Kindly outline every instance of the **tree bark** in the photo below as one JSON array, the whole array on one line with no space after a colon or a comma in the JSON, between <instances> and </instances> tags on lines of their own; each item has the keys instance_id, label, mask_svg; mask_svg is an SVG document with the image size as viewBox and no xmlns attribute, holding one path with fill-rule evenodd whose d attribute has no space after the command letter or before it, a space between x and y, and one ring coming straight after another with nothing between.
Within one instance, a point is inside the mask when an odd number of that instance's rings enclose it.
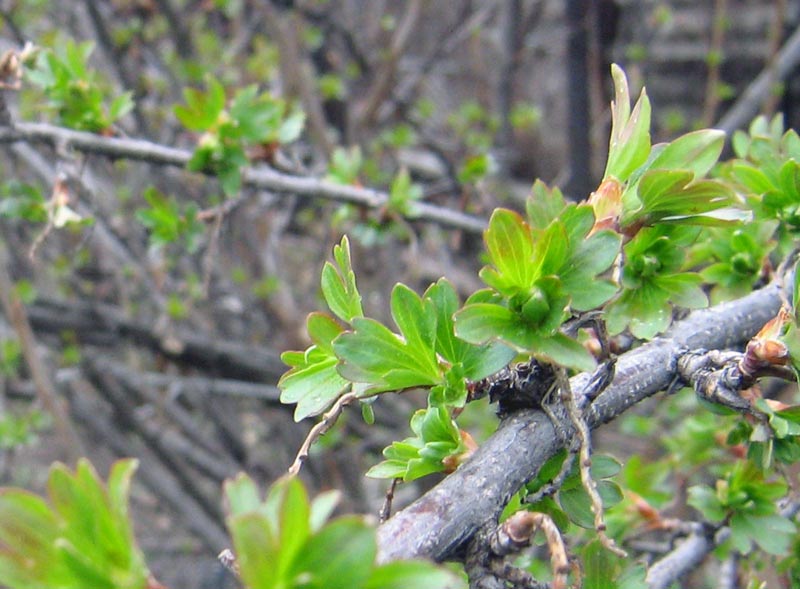
<instances>
[{"instance_id":1,"label":"tree bark","mask_svg":"<svg viewBox=\"0 0 800 589\"><path fill-rule=\"evenodd\" d=\"M497 519L504 505L524 483L534 477L543 464L564 446L546 414L539 410L523 410L512 415L501 423L497 431L468 461L434 488L378 528L379 561L383 562L420 557L441 561L458 556L465 543L482 526ZM676 323L666 334L623 355L617 361L614 381L586 410L586 419L592 429L608 422L642 400L668 388L677 378L677 359L688 350L728 348L745 344L781 307L780 287L773 283L741 299L696 312ZM575 395L582 396L590 376L584 373L572 378L570 383ZM564 412L554 408L568 439L575 433Z\"/></svg>"}]
</instances>

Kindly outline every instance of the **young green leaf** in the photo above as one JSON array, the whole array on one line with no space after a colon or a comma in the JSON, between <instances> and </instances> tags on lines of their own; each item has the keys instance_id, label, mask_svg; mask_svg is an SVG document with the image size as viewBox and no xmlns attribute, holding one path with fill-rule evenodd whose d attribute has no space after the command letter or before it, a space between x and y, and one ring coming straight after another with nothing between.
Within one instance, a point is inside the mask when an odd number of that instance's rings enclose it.
<instances>
[{"instance_id":1,"label":"young green leaf","mask_svg":"<svg viewBox=\"0 0 800 589\"><path fill-rule=\"evenodd\" d=\"M630 105L630 98L626 76L622 70L616 64L612 64L611 70L615 86L615 99L612 105L612 129L609 146L609 153L604 178L613 177L620 181L626 181L637 168L644 164L650 154L650 123L651 109L649 100L644 89L631 112Z\"/></svg>"},{"instance_id":2,"label":"young green leaf","mask_svg":"<svg viewBox=\"0 0 800 589\"><path fill-rule=\"evenodd\" d=\"M345 322L351 322L354 318L364 316L361 304L361 296L357 289L355 277L352 267L348 237L344 236L339 245L334 246L334 255L335 265L327 261L323 268L321 283L322 292L329 307L334 314Z\"/></svg>"}]
</instances>

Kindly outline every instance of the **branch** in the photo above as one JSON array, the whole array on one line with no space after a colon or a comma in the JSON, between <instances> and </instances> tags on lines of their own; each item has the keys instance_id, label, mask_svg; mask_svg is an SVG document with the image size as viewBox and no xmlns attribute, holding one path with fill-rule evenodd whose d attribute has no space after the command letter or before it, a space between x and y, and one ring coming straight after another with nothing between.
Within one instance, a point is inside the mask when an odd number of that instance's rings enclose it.
<instances>
[{"instance_id":1,"label":"branch","mask_svg":"<svg viewBox=\"0 0 800 589\"><path fill-rule=\"evenodd\" d=\"M27 142L41 142L53 145L66 145L79 152L100 155L114 159L121 158L166 166L185 167L192 155L190 151L163 145L145 140L115 137L107 137L42 123L19 123L12 127L0 128L0 143ZM295 194L301 196L326 199L354 204L379 210L387 204L390 195L383 191L353 186L342 185L312 177L291 176L263 166L242 168L242 185L258 189ZM476 233L482 232L487 225L484 219L428 203L416 203L415 208L418 218L454 228Z\"/></svg>"},{"instance_id":2,"label":"branch","mask_svg":"<svg viewBox=\"0 0 800 589\"><path fill-rule=\"evenodd\" d=\"M716 528L701 524L697 524L697 529L692 533L673 550L652 565L648 570L646 580L649 589L665 589L671 586L676 581L699 566L708 554L718 546L725 542L732 535L729 527ZM795 516L800 508L800 504L791 500L780 509L780 516L791 518Z\"/></svg>"},{"instance_id":3,"label":"branch","mask_svg":"<svg viewBox=\"0 0 800 589\"><path fill-rule=\"evenodd\" d=\"M195 332L176 330L167 334L159 333L155 327L129 318L117 307L97 302L86 303L61 301L41 298L28 308L29 319L35 331L58 334L64 330L71 330L79 341L107 345L112 344L121 338L178 362L211 372L222 377L251 380L259 382L274 382L286 369L276 352L263 347L242 344Z\"/></svg>"},{"instance_id":4,"label":"branch","mask_svg":"<svg viewBox=\"0 0 800 589\"><path fill-rule=\"evenodd\" d=\"M494 435L458 470L378 528L379 560L383 562L418 557L427 557L439 561L456 556L478 529L496 519L506 502L526 482L534 477L545 461L561 449L563 443L549 418L540 410L521 410L502 422ZM593 429L611 420L649 396L666 389L677 376L677 358L688 349L704 348L709 349L725 348L745 342L776 314L781 304L779 286L774 283L741 299L693 313L673 326L665 335L621 356L617 361L615 378L586 411L586 422ZM570 379L571 388L580 399L590 384L590 374L584 373ZM559 417L569 439L576 434L567 417L562 411Z\"/></svg>"}]
</instances>

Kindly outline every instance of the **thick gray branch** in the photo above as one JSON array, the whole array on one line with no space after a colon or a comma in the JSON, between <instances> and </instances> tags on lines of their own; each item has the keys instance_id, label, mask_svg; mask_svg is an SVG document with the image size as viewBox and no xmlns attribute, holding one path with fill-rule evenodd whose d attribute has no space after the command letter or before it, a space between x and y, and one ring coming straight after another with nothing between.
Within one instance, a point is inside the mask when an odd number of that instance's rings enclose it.
<instances>
[{"instance_id":1,"label":"thick gray branch","mask_svg":"<svg viewBox=\"0 0 800 589\"><path fill-rule=\"evenodd\" d=\"M107 137L41 123L19 123L11 127L0 128L0 143L9 143L22 141L66 145L79 152L100 155L111 158L122 158L170 166L185 167L192 155L190 151L138 139ZM244 185L259 189L295 194L300 196L322 198L355 204L375 209L385 206L388 201L388 194L374 189L341 185L312 177L291 176L266 167L247 167L242 170L242 180ZM486 220L454 210L426 203L419 203L415 206L419 218L447 226L475 233L481 233L486 228Z\"/></svg>"},{"instance_id":2,"label":"thick gray branch","mask_svg":"<svg viewBox=\"0 0 800 589\"><path fill-rule=\"evenodd\" d=\"M378 528L379 560L384 561L421 557L443 560L455 556L466 541L483 525L496 519L503 506L516 491L536 474L545 461L557 452L562 445L551 422L542 411L524 410L513 415L502 423L497 431L465 464L430 491ZM613 419L638 402L668 387L676 376L677 359L686 349L722 349L744 343L775 315L781 304L778 285L772 284L739 300L696 312L673 326L666 335L619 357L614 381L593 403L587 415L588 424L594 428ZM571 379L571 389L579 396L588 382L589 374L581 374ZM571 435L570 423L564 418L563 425Z\"/></svg>"}]
</instances>

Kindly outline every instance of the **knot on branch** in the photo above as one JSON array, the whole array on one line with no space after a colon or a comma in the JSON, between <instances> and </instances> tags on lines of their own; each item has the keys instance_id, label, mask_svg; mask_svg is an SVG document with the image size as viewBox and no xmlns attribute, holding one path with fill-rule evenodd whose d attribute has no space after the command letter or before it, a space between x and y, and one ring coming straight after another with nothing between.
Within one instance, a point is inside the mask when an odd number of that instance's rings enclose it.
<instances>
[{"instance_id":1,"label":"knot on branch","mask_svg":"<svg viewBox=\"0 0 800 589\"><path fill-rule=\"evenodd\" d=\"M469 385L470 401L481 399L488 395L491 403L498 402L498 414L501 418L521 409L534 408L540 408L553 389L556 379L555 371L552 365L532 360L509 365L492 375Z\"/></svg>"},{"instance_id":2,"label":"knot on branch","mask_svg":"<svg viewBox=\"0 0 800 589\"><path fill-rule=\"evenodd\" d=\"M677 366L679 376L686 384L694 389L697 395L706 400L726 406L741 412L751 412L751 405L749 400L741 396L740 392L755 384L755 377L742 369L743 362L745 355L738 352L695 350L684 354L678 359Z\"/></svg>"},{"instance_id":3,"label":"knot on branch","mask_svg":"<svg viewBox=\"0 0 800 589\"><path fill-rule=\"evenodd\" d=\"M507 587L509 582L515 587L534 589L565 589L568 584L568 576L571 570L566 547L559 531L552 519L545 514L522 510L515 513L494 528L477 534L470 546L466 560L466 566L470 579L470 587L476 589L492 589L496 587ZM549 551L553 573L553 580L551 585L537 581L530 573L511 564L506 558L529 546L532 538L539 529L544 533Z\"/></svg>"}]
</instances>

